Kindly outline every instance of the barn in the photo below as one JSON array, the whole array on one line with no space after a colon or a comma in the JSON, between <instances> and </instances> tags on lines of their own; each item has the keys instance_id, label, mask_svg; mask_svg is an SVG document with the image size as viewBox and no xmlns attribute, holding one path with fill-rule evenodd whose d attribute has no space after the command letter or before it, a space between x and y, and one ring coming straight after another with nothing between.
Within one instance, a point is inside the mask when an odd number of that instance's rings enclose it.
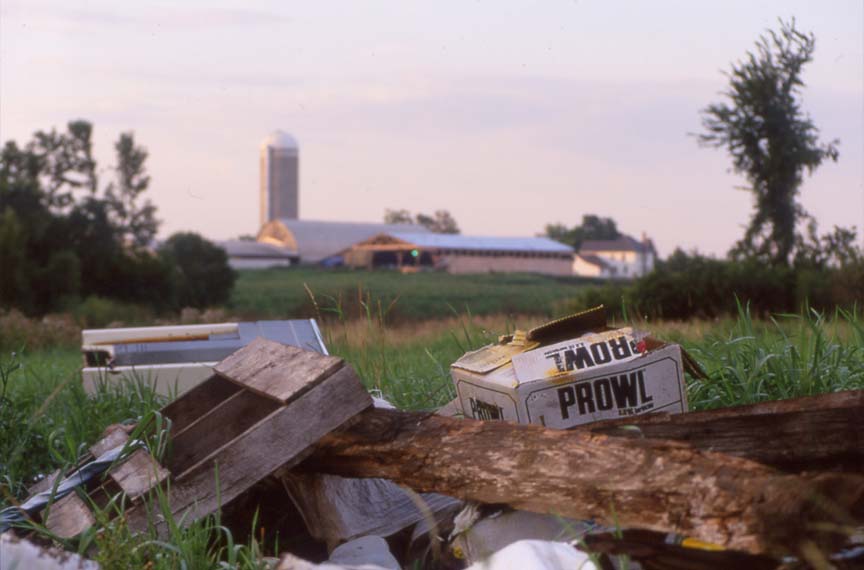
<instances>
[{"instance_id":1,"label":"barn","mask_svg":"<svg viewBox=\"0 0 864 570\"><path fill-rule=\"evenodd\" d=\"M301 264L333 264L341 262L340 255L355 244L379 234L396 231L408 231L418 235L429 234L428 230L421 226L409 224L393 224L304 220L287 218L279 218L267 222L261 229L257 237L257 242L297 252Z\"/></svg>"},{"instance_id":2,"label":"barn","mask_svg":"<svg viewBox=\"0 0 864 570\"><path fill-rule=\"evenodd\" d=\"M565 276L572 274L573 251L571 247L544 237L483 237L408 231L401 225L397 231L383 232L352 245L342 253L346 265L358 268L393 268L405 271L438 270L456 274L481 273L513 273L518 272Z\"/></svg>"}]
</instances>

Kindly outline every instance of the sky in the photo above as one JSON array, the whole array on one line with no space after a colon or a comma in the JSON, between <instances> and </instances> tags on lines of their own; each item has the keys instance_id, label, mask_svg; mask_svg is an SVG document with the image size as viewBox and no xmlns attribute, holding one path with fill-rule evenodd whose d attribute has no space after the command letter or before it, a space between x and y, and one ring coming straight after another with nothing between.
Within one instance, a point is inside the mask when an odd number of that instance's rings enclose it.
<instances>
[{"instance_id":1,"label":"sky","mask_svg":"<svg viewBox=\"0 0 864 570\"><path fill-rule=\"evenodd\" d=\"M541 233L547 223L577 224L586 213L613 217L626 234L651 236L662 256L679 247L722 256L743 233L753 205L724 150L700 148L691 134L701 131L700 110L721 98L728 70L778 18L796 18L799 29L816 34L816 58L805 70L802 103L826 141L840 139L840 161L823 164L802 186L801 201L827 233L834 225L864 227L864 4L861 0L627 1L394 0L334 1L150 1L0 0L0 141L26 142L35 131L61 127L81 117L94 123L96 153L105 179L110 178L114 140L127 130L149 151L150 197L157 206L163 238L175 231L195 231L215 240L258 232L258 144L273 129L289 131L300 143L300 216L305 219L381 222L385 209L450 210L466 235L526 236Z\"/></svg>"}]
</instances>

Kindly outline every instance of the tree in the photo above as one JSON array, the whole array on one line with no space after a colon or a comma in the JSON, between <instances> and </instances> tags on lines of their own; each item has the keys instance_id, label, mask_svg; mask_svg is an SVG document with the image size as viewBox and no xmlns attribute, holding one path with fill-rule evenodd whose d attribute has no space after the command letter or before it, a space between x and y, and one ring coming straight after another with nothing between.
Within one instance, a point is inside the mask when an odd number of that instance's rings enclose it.
<instances>
[{"instance_id":1,"label":"tree","mask_svg":"<svg viewBox=\"0 0 864 570\"><path fill-rule=\"evenodd\" d=\"M447 210L436 210L433 216L429 216L424 214L417 214L416 219L417 223L425 227L434 233L449 234L459 234L460 230L456 221Z\"/></svg>"},{"instance_id":2,"label":"tree","mask_svg":"<svg viewBox=\"0 0 864 570\"><path fill-rule=\"evenodd\" d=\"M33 173L38 176L47 201L47 206L54 211L64 211L74 202L76 191L83 190L93 195L98 189L98 180L96 172L96 163L92 153L92 126L88 121L77 120L69 122L65 133L58 133L55 128L48 132L38 131L34 136L34 140L26 146L26 150L34 160L37 171Z\"/></svg>"},{"instance_id":3,"label":"tree","mask_svg":"<svg viewBox=\"0 0 864 570\"><path fill-rule=\"evenodd\" d=\"M729 88L724 94L728 101L710 105L702 111L704 132L697 137L703 146L725 147L732 157L734 171L746 177L754 197L754 211L744 236L730 252L734 257L753 257L778 265L788 265L795 245L797 222L806 214L797 199L804 171L811 173L826 159L838 160L837 140L825 145L818 141L818 130L801 108L799 100L804 83L801 78L803 66L812 60L816 37L796 31L794 19L789 24L780 20L780 33L773 31L760 37L755 52L749 52L744 60L732 65L729 75Z\"/></svg>"},{"instance_id":4,"label":"tree","mask_svg":"<svg viewBox=\"0 0 864 570\"><path fill-rule=\"evenodd\" d=\"M569 228L561 223L548 224L545 228L544 234L549 238L571 246L578 251L584 241L595 240L614 240L621 236L616 223L612 218L602 217L592 214L584 214L580 225Z\"/></svg>"},{"instance_id":5,"label":"tree","mask_svg":"<svg viewBox=\"0 0 864 570\"><path fill-rule=\"evenodd\" d=\"M93 295L146 304L159 308L173 306L173 291L165 288L160 277L170 273L160 260L144 248L156 232L155 207L140 198L150 182L145 170L146 151L136 145L131 134L122 134L117 143L117 181L100 190L96 164L92 152L92 124L78 120L69 123L65 131L37 131L30 142L21 146L9 140L0 151L0 277L10 276L0 286L0 307L15 307L29 314L39 314L63 308L68 298Z\"/></svg>"},{"instance_id":6,"label":"tree","mask_svg":"<svg viewBox=\"0 0 864 570\"><path fill-rule=\"evenodd\" d=\"M412 215L409 211L404 209L396 210L386 209L384 217L384 224L412 224L414 223Z\"/></svg>"},{"instance_id":7,"label":"tree","mask_svg":"<svg viewBox=\"0 0 864 570\"><path fill-rule=\"evenodd\" d=\"M159 247L159 256L167 263L175 267L174 275L176 282L179 306L201 308L222 304L228 301L236 276L228 264L227 252L221 248L197 234L189 232L174 233Z\"/></svg>"},{"instance_id":8,"label":"tree","mask_svg":"<svg viewBox=\"0 0 864 570\"><path fill-rule=\"evenodd\" d=\"M384 217L384 223L391 224L415 224L423 226L434 233L455 234L459 234L460 230L458 224L448 210L436 210L433 215L419 213L413 218L410 211L402 209L398 210L394 210L386 209Z\"/></svg>"},{"instance_id":9,"label":"tree","mask_svg":"<svg viewBox=\"0 0 864 570\"><path fill-rule=\"evenodd\" d=\"M115 168L117 180L109 184L105 192L106 200L110 207L112 220L122 240L137 247L145 247L151 243L157 232L159 223L155 216L155 206L148 200L140 203L140 196L149 187L150 179L145 170L145 162L148 156L147 150L135 144L134 135L130 133L122 133L115 145L117 164Z\"/></svg>"}]
</instances>

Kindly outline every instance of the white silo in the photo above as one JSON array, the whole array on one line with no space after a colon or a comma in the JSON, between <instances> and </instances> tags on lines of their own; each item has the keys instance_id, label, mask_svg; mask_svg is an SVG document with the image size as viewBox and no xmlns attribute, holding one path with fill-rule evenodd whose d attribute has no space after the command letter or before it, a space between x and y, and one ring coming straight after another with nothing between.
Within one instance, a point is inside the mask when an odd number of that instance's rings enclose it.
<instances>
[{"instance_id":1,"label":"white silo","mask_svg":"<svg viewBox=\"0 0 864 570\"><path fill-rule=\"evenodd\" d=\"M299 214L298 194L299 186L299 148L296 140L290 135L278 129L265 138L260 147L260 220L262 226L272 220L282 218L297 219Z\"/></svg>"}]
</instances>

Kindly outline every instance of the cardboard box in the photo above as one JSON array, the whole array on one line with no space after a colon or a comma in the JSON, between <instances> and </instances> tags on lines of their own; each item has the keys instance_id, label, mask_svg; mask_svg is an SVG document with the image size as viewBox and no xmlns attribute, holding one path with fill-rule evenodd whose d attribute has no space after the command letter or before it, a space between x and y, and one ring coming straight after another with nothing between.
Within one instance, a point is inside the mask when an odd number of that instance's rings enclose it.
<instances>
[{"instance_id":1,"label":"cardboard box","mask_svg":"<svg viewBox=\"0 0 864 570\"><path fill-rule=\"evenodd\" d=\"M543 325L525 333L520 332L501 338L500 342L466 354L451 366L451 374L456 388L458 401L466 417L487 420L499 420L538 424L554 428L566 428L590 422L655 412L680 413L687 410L684 370L690 360L678 345L663 343L629 327L612 330L605 325L605 309L597 308Z\"/></svg>"}]
</instances>

